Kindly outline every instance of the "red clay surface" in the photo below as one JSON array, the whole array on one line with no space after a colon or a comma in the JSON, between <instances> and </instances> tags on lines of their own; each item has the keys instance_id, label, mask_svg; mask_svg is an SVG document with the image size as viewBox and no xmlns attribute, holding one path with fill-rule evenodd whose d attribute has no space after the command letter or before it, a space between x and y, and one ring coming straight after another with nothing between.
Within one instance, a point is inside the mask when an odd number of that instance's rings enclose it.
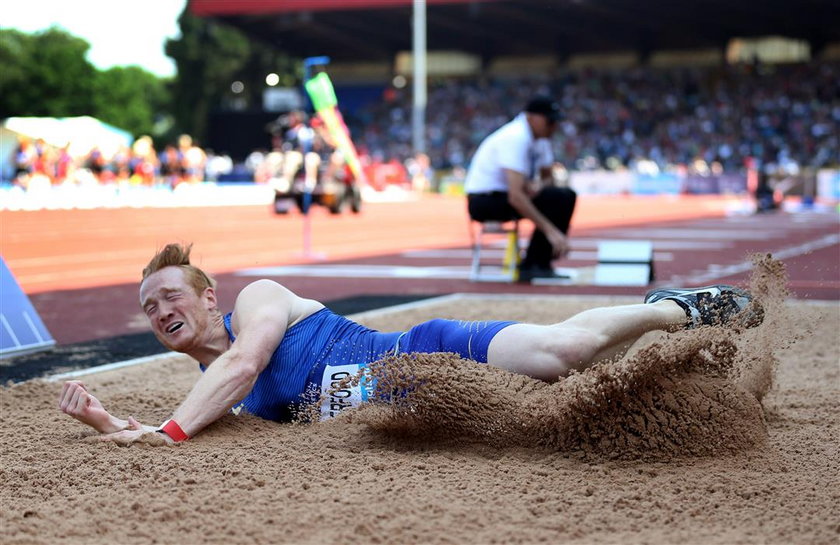
<instances>
[{"instance_id":1,"label":"red clay surface","mask_svg":"<svg viewBox=\"0 0 840 545\"><path fill-rule=\"evenodd\" d=\"M0 245L3 257L59 345L148 330L137 303L137 283L141 270L154 252L168 242L194 242L194 262L215 276L220 282L219 294L223 308L229 308L237 291L255 278L232 274L246 268L312 263L384 264L406 266L467 266L469 255L450 251L468 249L470 241L463 198L427 195L417 200L397 203L366 203L361 215L332 216L317 208L311 216L311 255L304 254L304 219L298 213L276 217L266 206L18 211L0 211ZM627 238L655 240L657 284L728 282L742 284L748 273L749 254L771 252L788 265L791 289L795 297L840 300L840 224L836 213L771 214L726 218L726 209L735 202L727 197L678 197L582 196L572 224L572 248L594 253L600 239ZM276 279L303 296L326 301L363 294L408 294L429 295L462 292L514 293L639 294L646 288L591 286L536 286L470 282L462 279L404 278L325 278L309 276L283 276ZM449 249L449 256L420 258L405 255L406 250ZM562 267L592 266L596 260L584 257L571 262L559 262ZM703 242L701 249L681 248L679 242Z\"/></svg>"}]
</instances>

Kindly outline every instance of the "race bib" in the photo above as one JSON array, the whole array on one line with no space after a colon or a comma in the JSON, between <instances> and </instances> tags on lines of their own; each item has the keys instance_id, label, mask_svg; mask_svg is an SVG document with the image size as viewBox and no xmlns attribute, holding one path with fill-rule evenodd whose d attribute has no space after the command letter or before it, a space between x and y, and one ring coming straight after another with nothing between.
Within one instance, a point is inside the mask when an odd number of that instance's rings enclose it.
<instances>
[{"instance_id":1,"label":"race bib","mask_svg":"<svg viewBox=\"0 0 840 545\"><path fill-rule=\"evenodd\" d=\"M324 370L321 383L321 401L320 420L325 420L337 416L341 411L358 406L367 399L373 388L372 381L366 374L361 377L357 384L353 385L352 380L363 366L355 364L335 366L327 365Z\"/></svg>"}]
</instances>

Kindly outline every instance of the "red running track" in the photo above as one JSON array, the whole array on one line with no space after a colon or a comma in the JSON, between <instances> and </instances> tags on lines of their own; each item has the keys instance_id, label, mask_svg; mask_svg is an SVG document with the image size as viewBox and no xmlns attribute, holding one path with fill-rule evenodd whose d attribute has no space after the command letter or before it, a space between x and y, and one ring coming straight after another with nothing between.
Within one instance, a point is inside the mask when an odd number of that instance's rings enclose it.
<instances>
[{"instance_id":1,"label":"red running track","mask_svg":"<svg viewBox=\"0 0 840 545\"><path fill-rule=\"evenodd\" d=\"M394 203L366 203L361 215L331 216L319 208L311 215L311 253L305 256L303 238L305 223L301 215L275 216L265 206L68 210L0 212L0 245L3 257L57 341L62 344L149 330L137 304L137 282L142 268L154 252L169 241L193 242L195 262L217 277L222 307L229 308L237 291L254 278L232 274L244 268L313 263L466 266L469 235L463 198L428 195L413 201ZM573 219L571 247L593 248L598 239L622 237L652 239L666 246L680 240L705 240L702 250L663 249L664 260L657 263L658 283L701 281L744 282L749 252L781 253L789 269L791 289L796 297L840 300L840 246L836 240L839 232L837 214L779 214L726 218L726 210L735 201L724 197L677 197L583 196ZM309 276L283 276L276 279L301 295L326 301L363 294L440 294L460 292L639 294L645 289L596 286L543 286L473 283L461 279L403 278L321 278ZM441 257L419 258L406 256L405 250L444 250ZM559 263L563 266L592 266L585 256L574 263Z\"/></svg>"}]
</instances>

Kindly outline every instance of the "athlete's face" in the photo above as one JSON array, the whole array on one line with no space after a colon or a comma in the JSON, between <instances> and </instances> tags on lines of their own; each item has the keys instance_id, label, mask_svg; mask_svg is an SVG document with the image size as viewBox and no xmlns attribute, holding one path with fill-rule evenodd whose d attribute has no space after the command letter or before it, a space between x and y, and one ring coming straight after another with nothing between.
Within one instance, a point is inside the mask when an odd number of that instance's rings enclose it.
<instances>
[{"instance_id":1,"label":"athlete's face","mask_svg":"<svg viewBox=\"0 0 840 545\"><path fill-rule=\"evenodd\" d=\"M144 312L148 318L154 334L161 343L170 350L187 353L202 346L202 341L209 335L213 314L218 306L213 288L207 288L200 294L196 294L195 289L188 283L183 270L178 267L166 267L150 275L142 282L140 290L140 303Z\"/></svg>"}]
</instances>

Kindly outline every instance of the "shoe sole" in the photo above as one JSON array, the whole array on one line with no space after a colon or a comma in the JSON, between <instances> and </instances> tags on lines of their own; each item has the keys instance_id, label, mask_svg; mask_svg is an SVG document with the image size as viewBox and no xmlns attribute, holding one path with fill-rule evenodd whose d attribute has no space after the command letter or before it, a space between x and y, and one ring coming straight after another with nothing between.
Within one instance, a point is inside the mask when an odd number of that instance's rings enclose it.
<instances>
[{"instance_id":1,"label":"shoe sole","mask_svg":"<svg viewBox=\"0 0 840 545\"><path fill-rule=\"evenodd\" d=\"M738 288L728 285L716 284L693 289L683 288L661 288L648 291L645 296L644 301L646 303L656 302L667 297L675 296L690 295L709 291L715 289L721 292L726 291L730 291L741 297L750 297L748 293ZM659 293L664 294L658 299L651 301L650 297Z\"/></svg>"},{"instance_id":2,"label":"shoe sole","mask_svg":"<svg viewBox=\"0 0 840 545\"><path fill-rule=\"evenodd\" d=\"M663 288L651 290L645 295L644 303L653 303L671 297L678 297L684 295L691 295L709 291L713 289L718 290L720 294L728 292L737 297L747 298L749 302L734 315L731 318L728 322L732 324L736 324L748 328L752 328L762 324L764 317L764 310L762 306L754 300L750 294L744 290L730 285L716 284L693 289L671 288ZM651 301L650 298L658 294L663 294L659 298Z\"/></svg>"}]
</instances>

